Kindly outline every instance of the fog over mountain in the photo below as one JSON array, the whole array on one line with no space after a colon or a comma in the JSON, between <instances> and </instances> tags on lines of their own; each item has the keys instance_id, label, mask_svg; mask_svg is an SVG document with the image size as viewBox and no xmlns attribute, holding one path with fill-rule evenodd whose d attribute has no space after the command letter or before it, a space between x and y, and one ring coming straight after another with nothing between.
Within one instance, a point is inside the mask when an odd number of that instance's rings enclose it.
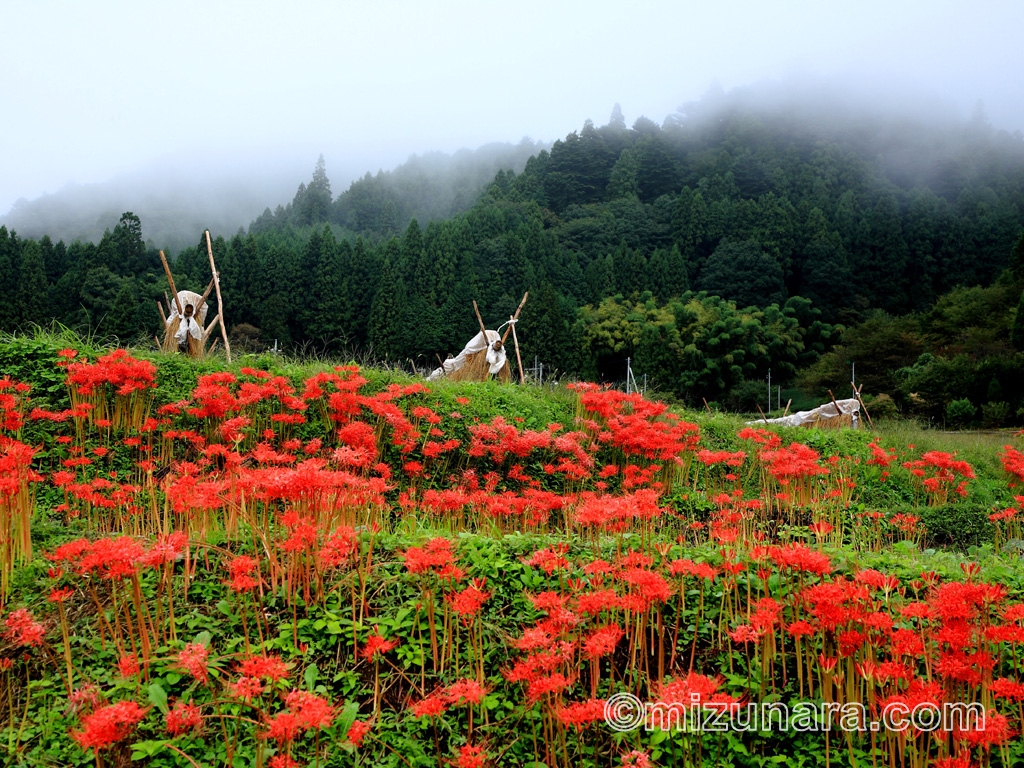
<instances>
[{"instance_id":1,"label":"fog over mountain","mask_svg":"<svg viewBox=\"0 0 1024 768\"><path fill-rule=\"evenodd\" d=\"M980 98L994 129L1024 129L1024 90L1017 37L1024 24L1024 5L1014 0L935 0L898 3L876 0L850 5L794 0L775 4L738 0L703 5L655 0L627 6L620 3L528 0L511 6L446 0L422 5L392 2L357 4L302 0L291 3L183 0L172 4L46 0L5 4L5 42L0 48L0 101L6 108L0 131L0 218L21 198L32 201L73 184L89 187L114 181L146 191L176 184L165 165L180 169L188 195L196 200L195 179L218 191L224 178L243 188L237 207L275 205L324 153L335 193L366 172L394 168L411 155L471 149L492 142L516 142L525 135L549 143L575 129L587 118L601 125L617 101L631 122L642 113L659 123L682 103L699 99L716 81L726 93L765 79L784 82L796 74L852 78L867 84L906 83L941 100L966 118ZM109 206L139 208L142 203L117 199ZM216 192L226 212L237 206Z\"/></svg>"}]
</instances>

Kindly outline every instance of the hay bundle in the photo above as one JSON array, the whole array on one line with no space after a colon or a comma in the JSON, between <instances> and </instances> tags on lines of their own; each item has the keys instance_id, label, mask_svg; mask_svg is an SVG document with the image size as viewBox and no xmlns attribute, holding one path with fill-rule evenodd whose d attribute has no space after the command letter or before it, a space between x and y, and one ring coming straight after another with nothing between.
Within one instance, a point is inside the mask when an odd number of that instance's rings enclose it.
<instances>
[{"instance_id":1,"label":"hay bundle","mask_svg":"<svg viewBox=\"0 0 1024 768\"><path fill-rule=\"evenodd\" d=\"M178 352L178 342L175 337L179 330L182 318L178 311L179 304L183 312L187 305L194 306L193 321L197 323L201 331L204 327L208 308L205 301L205 296L186 290L177 292L177 303L171 302L171 313L165 325L165 333L162 348L166 353ZM193 357L199 357L203 355L205 339L197 339L189 335L186 339L188 347L187 354Z\"/></svg>"},{"instance_id":2,"label":"hay bundle","mask_svg":"<svg viewBox=\"0 0 1024 768\"><path fill-rule=\"evenodd\" d=\"M448 373L447 378L453 381L469 381L480 382L489 380L491 375L490 370L490 364L487 359L487 349L467 354L464 359L462 366ZM495 375L501 383L508 383L512 380L510 368L507 359Z\"/></svg>"},{"instance_id":3,"label":"hay bundle","mask_svg":"<svg viewBox=\"0 0 1024 768\"><path fill-rule=\"evenodd\" d=\"M853 417L853 413L842 413L838 415L830 416L819 414L817 415L814 421L804 423L803 426L807 428L815 427L826 429L831 429L850 428L854 426Z\"/></svg>"}]
</instances>

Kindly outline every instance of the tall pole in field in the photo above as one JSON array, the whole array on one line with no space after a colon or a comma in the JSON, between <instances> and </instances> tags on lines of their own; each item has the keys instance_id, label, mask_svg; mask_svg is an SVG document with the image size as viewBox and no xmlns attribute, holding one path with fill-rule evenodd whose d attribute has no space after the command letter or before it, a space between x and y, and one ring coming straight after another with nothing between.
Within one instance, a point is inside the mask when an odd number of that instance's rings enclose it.
<instances>
[{"instance_id":1,"label":"tall pole in field","mask_svg":"<svg viewBox=\"0 0 1024 768\"><path fill-rule=\"evenodd\" d=\"M221 319L220 325L222 338L224 343L227 360L229 364L231 361L231 354L230 347L226 331L226 324L223 320L224 316L224 312L219 280L219 276L215 266L209 230L206 230L205 235L209 258L218 305L218 314Z\"/></svg>"}]
</instances>

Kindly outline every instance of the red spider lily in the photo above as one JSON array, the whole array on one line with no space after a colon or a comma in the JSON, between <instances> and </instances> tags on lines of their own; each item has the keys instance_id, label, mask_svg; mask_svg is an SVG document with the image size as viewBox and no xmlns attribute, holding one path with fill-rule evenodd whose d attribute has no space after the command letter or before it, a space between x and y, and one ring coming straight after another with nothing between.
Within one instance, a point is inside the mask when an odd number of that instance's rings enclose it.
<instances>
[{"instance_id":1,"label":"red spider lily","mask_svg":"<svg viewBox=\"0 0 1024 768\"><path fill-rule=\"evenodd\" d=\"M192 731L198 730L202 723L202 715L199 706L179 700L167 713L165 719L167 732L173 737Z\"/></svg>"},{"instance_id":2,"label":"red spider lily","mask_svg":"<svg viewBox=\"0 0 1024 768\"><path fill-rule=\"evenodd\" d=\"M79 745L86 749L91 748L98 752L127 737L135 726L145 717L148 711L132 701L121 701L97 709L90 714L84 716L81 721L82 731L71 730L70 735Z\"/></svg>"},{"instance_id":3,"label":"red spider lily","mask_svg":"<svg viewBox=\"0 0 1024 768\"><path fill-rule=\"evenodd\" d=\"M429 572L439 574L453 575L456 570L454 563L454 555L452 551L452 543L448 540L440 537L429 540L424 547L411 547L405 552L404 557L407 569L411 573L415 574Z\"/></svg>"},{"instance_id":4,"label":"red spider lily","mask_svg":"<svg viewBox=\"0 0 1024 768\"><path fill-rule=\"evenodd\" d=\"M377 632L375 626L375 631L364 643L363 647L359 650L358 655L364 659L371 660L380 655L387 653L399 645L399 640L387 640Z\"/></svg>"},{"instance_id":5,"label":"red spider lily","mask_svg":"<svg viewBox=\"0 0 1024 768\"><path fill-rule=\"evenodd\" d=\"M574 702L559 708L556 712L556 716L560 723L567 726L574 726L578 731L596 722L602 722L605 718L605 708L606 700L593 698L583 702Z\"/></svg>"},{"instance_id":6,"label":"red spider lily","mask_svg":"<svg viewBox=\"0 0 1024 768\"><path fill-rule=\"evenodd\" d=\"M140 671L140 667L135 654L125 654L119 657L117 665L119 675L124 678L129 679L136 677Z\"/></svg>"},{"instance_id":7,"label":"red spider lily","mask_svg":"<svg viewBox=\"0 0 1024 768\"><path fill-rule=\"evenodd\" d=\"M75 594L75 590L71 588L61 588L59 589L53 589L48 597L48 601L51 602L63 603Z\"/></svg>"},{"instance_id":8,"label":"red spider lily","mask_svg":"<svg viewBox=\"0 0 1024 768\"><path fill-rule=\"evenodd\" d=\"M619 642L625 634L618 624L613 624L596 629L582 641L581 649L585 657L592 659L612 653Z\"/></svg>"},{"instance_id":9,"label":"red spider lily","mask_svg":"<svg viewBox=\"0 0 1024 768\"><path fill-rule=\"evenodd\" d=\"M259 678L243 676L236 681L228 685L228 692L230 696L247 702L255 698L260 696L265 692L266 688Z\"/></svg>"},{"instance_id":10,"label":"red spider lily","mask_svg":"<svg viewBox=\"0 0 1024 768\"><path fill-rule=\"evenodd\" d=\"M353 747L358 748L362 746L362 742L365 737L371 730L370 722L355 720L349 728L346 734L346 739Z\"/></svg>"},{"instance_id":11,"label":"red spider lily","mask_svg":"<svg viewBox=\"0 0 1024 768\"><path fill-rule=\"evenodd\" d=\"M1024 453L1016 449L1009 445L1005 445L1002 453L999 457L1005 471L1013 477L1016 483L1024 482Z\"/></svg>"},{"instance_id":12,"label":"red spider lily","mask_svg":"<svg viewBox=\"0 0 1024 768\"><path fill-rule=\"evenodd\" d=\"M738 467L742 465L746 458L747 454L743 451L732 452L724 451L712 451L703 449L696 452L695 457L699 462L708 466L719 464L724 464L731 467Z\"/></svg>"},{"instance_id":13,"label":"red spider lily","mask_svg":"<svg viewBox=\"0 0 1024 768\"><path fill-rule=\"evenodd\" d=\"M247 592L262 584L259 575L259 563L255 558L245 555L241 555L234 558L227 563L227 567L230 577L225 583L232 590L238 592Z\"/></svg>"},{"instance_id":14,"label":"red spider lily","mask_svg":"<svg viewBox=\"0 0 1024 768\"><path fill-rule=\"evenodd\" d=\"M101 357L93 364L85 363L72 363L67 366L67 384L74 387L79 394L91 395L98 386L109 385L114 388L117 395L128 395L133 392L155 387L155 378L156 368L151 362L137 360L131 357L126 350L118 349Z\"/></svg>"},{"instance_id":15,"label":"red spider lily","mask_svg":"<svg viewBox=\"0 0 1024 768\"><path fill-rule=\"evenodd\" d=\"M953 741L969 744L973 747L981 747L987 752L995 745L1003 744L1014 736L1017 732L1013 730L1007 717L998 713L993 710L989 710L984 717L983 727L972 729L962 730L958 728L953 729Z\"/></svg>"},{"instance_id":16,"label":"red spider lily","mask_svg":"<svg viewBox=\"0 0 1024 768\"><path fill-rule=\"evenodd\" d=\"M620 496L601 495L590 493L581 494L582 501L570 518L577 524L598 526L611 530L618 530L630 521L637 520L647 520L663 516L664 511L658 504L658 492L652 489L642 489L628 495Z\"/></svg>"},{"instance_id":17,"label":"red spider lily","mask_svg":"<svg viewBox=\"0 0 1024 768\"><path fill-rule=\"evenodd\" d=\"M896 452L888 452L879 446L877 441L873 441L867 445L872 454L872 458L866 462L870 465L876 465L885 468L889 467L896 458Z\"/></svg>"},{"instance_id":18,"label":"red spider lily","mask_svg":"<svg viewBox=\"0 0 1024 768\"><path fill-rule=\"evenodd\" d=\"M490 598L491 593L483 590L486 579L474 579L472 584L464 590L448 596L453 611L466 620L478 614L483 604Z\"/></svg>"},{"instance_id":19,"label":"red spider lily","mask_svg":"<svg viewBox=\"0 0 1024 768\"><path fill-rule=\"evenodd\" d=\"M483 747L467 744L459 747L459 756L451 763L458 768L483 768L486 764L488 757Z\"/></svg>"},{"instance_id":20,"label":"red spider lily","mask_svg":"<svg viewBox=\"0 0 1024 768\"><path fill-rule=\"evenodd\" d=\"M557 570L561 570L569 568L570 564L565 555L569 550L569 544L558 544L553 547L538 550L528 559L524 561L527 565L540 568L549 575L553 574Z\"/></svg>"},{"instance_id":21,"label":"red spider lily","mask_svg":"<svg viewBox=\"0 0 1024 768\"><path fill-rule=\"evenodd\" d=\"M186 672L202 684L208 683L208 670L207 666L209 651L203 643L190 643L176 655L176 663L179 668Z\"/></svg>"},{"instance_id":22,"label":"red spider lily","mask_svg":"<svg viewBox=\"0 0 1024 768\"><path fill-rule=\"evenodd\" d=\"M7 616L4 622L6 629L3 636L18 646L38 646L42 644L46 634L45 627L33 619L32 615L27 609L21 608L13 611Z\"/></svg>"},{"instance_id":23,"label":"red spider lily","mask_svg":"<svg viewBox=\"0 0 1024 768\"><path fill-rule=\"evenodd\" d=\"M449 706L456 706L464 704L471 704L476 705L481 704L488 691L487 687L478 681L469 679L462 679L448 686L443 692Z\"/></svg>"},{"instance_id":24,"label":"red spider lily","mask_svg":"<svg viewBox=\"0 0 1024 768\"><path fill-rule=\"evenodd\" d=\"M658 704L665 705L682 704L688 707L694 705L729 705L736 703L738 699L719 690L724 681L722 677L710 677L692 671L684 677L656 685L654 691Z\"/></svg>"},{"instance_id":25,"label":"red spider lily","mask_svg":"<svg viewBox=\"0 0 1024 768\"><path fill-rule=\"evenodd\" d=\"M931 764L932 768L973 768L974 765L971 760L969 751L963 751L954 756L949 756L942 758L936 758Z\"/></svg>"},{"instance_id":26,"label":"red spider lily","mask_svg":"<svg viewBox=\"0 0 1024 768\"><path fill-rule=\"evenodd\" d=\"M638 750L633 750L622 756L620 765L624 768L653 768L649 753Z\"/></svg>"},{"instance_id":27,"label":"red spider lily","mask_svg":"<svg viewBox=\"0 0 1024 768\"><path fill-rule=\"evenodd\" d=\"M444 690L442 689L421 700L409 705L410 713L415 717L436 717L441 715L448 709L449 703L448 698Z\"/></svg>"},{"instance_id":28,"label":"red spider lily","mask_svg":"<svg viewBox=\"0 0 1024 768\"><path fill-rule=\"evenodd\" d=\"M740 625L728 633L733 642L739 644L755 643L760 641L762 633L750 625Z\"/></svg>"},{"instance_id":29,"label":"red spider lily","mask_svg":"<svg viewBox=\"0 0 1024 768\"><path fill-rule=\"evenodd\" d=\"M272 681L287 679L289 675L289 665L276 654L269 655L255 655L244 658L239 663L237 671L243 676L255 678L265 678Z\"/></svg>"},{"instance_id":30,"label":"red spider lily","mask_svg":"<svg viewBox=\"0 0 1024 768\"><path fill-rule=\"evenodd\" d=\"M352 560L358 553L358 538L352 526L340 526L329 534L318 553L320 565L325 568L336 568Z\"/></svg>"},{"instance_id":31,"label":"red spider lily","mask_svg":"<svg viewBox=\"0 0 1024 768\"><path fill-rule=\"evenodd\" d=\"M308 691L294 690L285 696L285 703L288 711L294 713L303 729L321 729L329 727L334 718L335 710L326 700Z\"/></svg>"},{"instance_id":32,"label":"red spider lily","mask_svg":"<svg viewBox=\"0 0 1024 768\"><path fill-rule=\"evenodd\" d=\"M831 572L831 564L829 559L826 555L814 551L801 544L794 543L780 547L772 547L768 550L770 556L781 570L790 570L796 572L804 572L825 575Z\"/></svg>"}]
</instances>

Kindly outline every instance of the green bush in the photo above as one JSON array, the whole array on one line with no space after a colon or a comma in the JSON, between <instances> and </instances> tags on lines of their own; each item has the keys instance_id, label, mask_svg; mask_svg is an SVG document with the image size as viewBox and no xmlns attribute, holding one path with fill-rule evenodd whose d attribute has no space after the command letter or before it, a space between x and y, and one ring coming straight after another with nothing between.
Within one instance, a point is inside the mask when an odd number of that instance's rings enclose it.
<instances>
[{"instance_id":1,"label":"green bush","mask_svg":"<svg viewBox=\"0 0 1024 768\"><path fill-rule=\"evenodd\" d=\"M952 401L946 406L946 421L952 425L959 426L965 426L973 420L977 412L976 408L969 399L965 398Z\"/></svg>"},{"instance_id":2,"label":"green bush","mask_svg":"<svg viewBox=\"0 0 1024 768\"><path fill-rule=\"evenodd\" d=\"M927 544L931 547L948 547L963 551L972 546L977 546L992 540L993 530L989 517L990 511L988 507L977 504L965 504L955 505L951 504L937 507L919 508L913 512L921 516L921 520L927 531Z\"/></svg>"},{"instance_id":3,"label":"green bush","mask_svg":"<svg viewBox=\"0 0 1024 768\"><path fill-rule=\"evenodd\" d=\"M997 427L1001 426L1009 420L1011 413L1010 404L1004 401L994 401L983 404L981 409L983 424L987 427Z\"/></svg>"}]
</instances>

